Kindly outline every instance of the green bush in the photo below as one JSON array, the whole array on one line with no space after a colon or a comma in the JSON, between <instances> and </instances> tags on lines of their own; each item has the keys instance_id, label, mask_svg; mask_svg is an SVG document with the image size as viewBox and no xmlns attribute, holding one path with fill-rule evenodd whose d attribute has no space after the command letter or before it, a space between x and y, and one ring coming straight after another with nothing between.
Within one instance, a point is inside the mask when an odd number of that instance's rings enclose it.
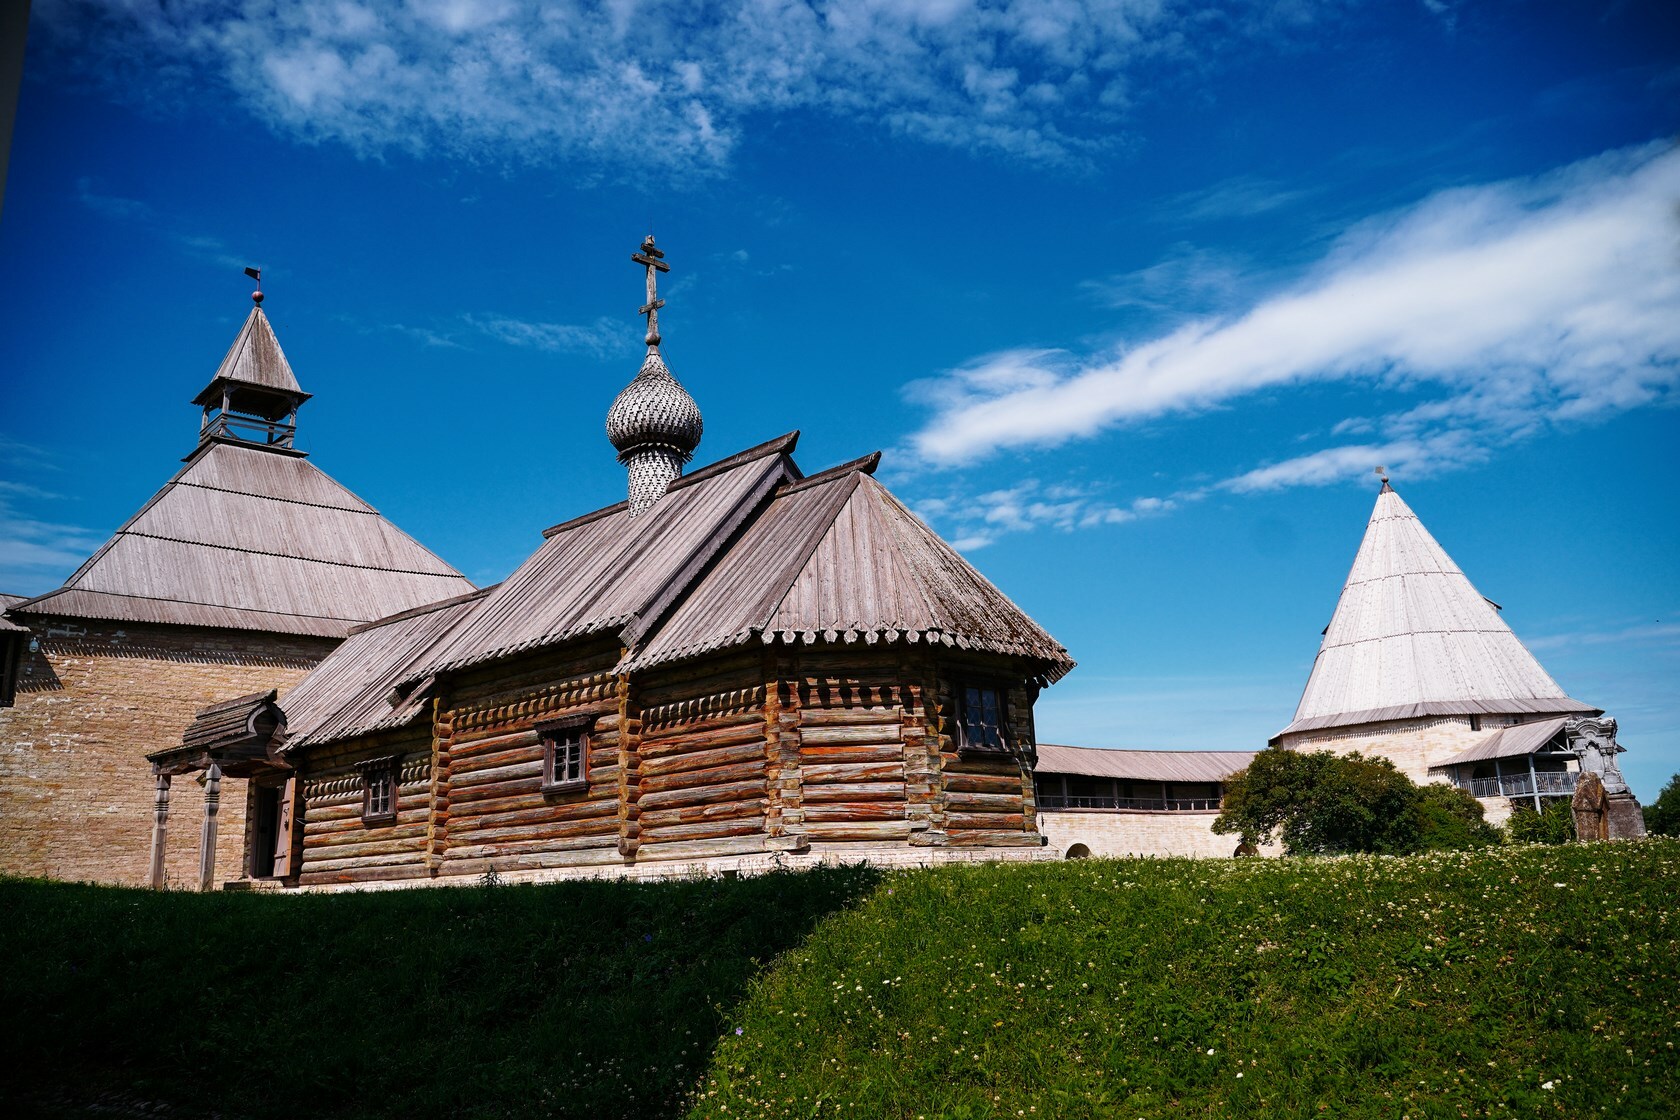
<instances>
[{"instance_id":1,"label":"green bush","mask_svg":"<svg viewBox=\"0 0 1680 1120\"><path fill-rule=\"evenodd\" d=\"M1515 842L1556 845L1569 843L1575 839L1573 818L1569 799L1555 798L1543 801L1541 810L1537 812L1532 807L1517 807L1506 825L1507 835Z\"/></svg>"},{"instance_id":2,"label":"green bush","mask_svg":"<svg viewBox=\"0 0 1680 1120\"><path fill-rule=\"evenodd\" d=\"M1237 833L1247 840L1266 843L1279 836L1288 854L1382 853L1402 854L1419 850L1422 825L1418 788L1387 759L1325 752L1299 752L1273 747L1259 753L1247 769L1227 781L1223 810L1213 824L1214 833Z\"/></svg>"},{"instance_id":3,"label":"green bush","mask_svg":"<svg viewBox=\"0 0 1680 1120\"><path fill-rule=\"evenodd\" d=\"M1653 803L1644 809L1644 818L1647 831L1655 835L1680 836L1680 773L1676 773L1670 780Z\"/></svg>"},{"instance_id":4,"label":"green bush","mask_svg":"<svg viewBox=\"0 0 1680 1120\"><path fill-rule=\"evenodd\" d=\"M1484 848L1498 844L1502 838L1499 830L1485 822L1482 804L1466 790L1441 783L1430 782L1419 787L1418 806L1420 824L1419 839L1420 849L1426 851L1458 851Z\"/></svg>"}]
</instances>

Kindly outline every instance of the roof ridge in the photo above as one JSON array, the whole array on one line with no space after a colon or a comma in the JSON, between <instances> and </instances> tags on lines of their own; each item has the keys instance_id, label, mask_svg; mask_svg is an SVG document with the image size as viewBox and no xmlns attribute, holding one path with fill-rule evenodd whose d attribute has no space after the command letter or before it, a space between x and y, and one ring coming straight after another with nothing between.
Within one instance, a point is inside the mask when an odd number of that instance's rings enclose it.
<instances>
[{"instance_id":1,"label":"roof ridge","mask_svg":"<svg viewBox=\"0 0 1680 1120\"><path fill-rule=\"evenodd\" d=\"M782 435L734 454L674 479L667 487L666 494L680 489L757 459L773 454L792 454L801 432L796 429Z\"/></svg>"},{"instance_id":2,"label":"roof ridge","mask_svg":"<svg viewBox=\"0 0 1680 1120\"><path fill-rule=\"evenodd\" d=\"M777 491L778 496L795 492L832 481L844 475L854 473L872 475L879 463L882 453L878 450L866 455L831 467L817 473L782 485Z\"/></svg>"},{"instance_id":3,"label":"roof ridge","mask_svg":"<svg viewBox=\"0 0 1680 1120\"><path fill-rule=\"evenodd\" d=\"M361 621L343 616L316 614L274 610L258 607L245 607L206 602L200 600L175 598L80 588L61 587L8 609L13 610L35 605L58 595L69 593L154 602L174 603L183 605L205 607L243 613L320 620L352 624ZM153 623L159 625L198 625L193 623ZM41 613L52 614L50 610Z\"/></svg>"},{"instance_id":4,"label":"roof ridge","mask_svg":"<svg viewBox=\"0 0 1680 1120\"><path fill-rule=\"evenodd\" d=\"M471 592L447 598L401 611L351 627L347 636L357 634L389 624L407 620L463 603L478 598L483 598L500 586L499 582Z\"/></svg>"}]
</instances>

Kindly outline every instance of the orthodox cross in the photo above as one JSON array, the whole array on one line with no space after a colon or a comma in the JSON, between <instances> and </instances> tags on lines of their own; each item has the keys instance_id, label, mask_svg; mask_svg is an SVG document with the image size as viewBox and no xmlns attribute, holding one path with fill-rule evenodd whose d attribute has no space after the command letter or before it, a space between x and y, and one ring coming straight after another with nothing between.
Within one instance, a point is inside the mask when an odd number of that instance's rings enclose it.
<instances>
[{"instance_id":1,"label":"orthodox cross","mask_svg":"<svg viewBox=\"0 0 1680 1120\"><path fill-rule=\"evenodd\" d=\"M663 261L664 254L654 246L654 237L650 234L643 240L640 252L633 254L631 260L646 267L647 303L640 308L638 313L647 317L646 343L651 347L659 346L661 340L658 327L657 312L666 303L656 294L656 274L670 271L670 266Z\"/></svg>"}]
</instances>

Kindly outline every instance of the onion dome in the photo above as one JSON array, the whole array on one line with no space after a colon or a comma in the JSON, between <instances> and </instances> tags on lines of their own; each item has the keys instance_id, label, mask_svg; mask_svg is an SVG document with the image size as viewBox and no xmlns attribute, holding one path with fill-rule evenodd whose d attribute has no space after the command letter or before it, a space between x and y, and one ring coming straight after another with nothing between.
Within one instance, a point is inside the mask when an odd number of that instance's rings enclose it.
<instances>
[{"instance_id":1,"label":"onion dome","mask_svg":"<svg viewBox=\"0 0 1680 1120\"><path fill-rule=\"evenodd\" d=\"M623 463L632 452L643 449L662 449L676 452L685 463L701 441L703 427L701 413L695 401L670 372L657 349L651 346L640 372L618 395L608 412L605 431Z\"/></svg>"}]
</instances>

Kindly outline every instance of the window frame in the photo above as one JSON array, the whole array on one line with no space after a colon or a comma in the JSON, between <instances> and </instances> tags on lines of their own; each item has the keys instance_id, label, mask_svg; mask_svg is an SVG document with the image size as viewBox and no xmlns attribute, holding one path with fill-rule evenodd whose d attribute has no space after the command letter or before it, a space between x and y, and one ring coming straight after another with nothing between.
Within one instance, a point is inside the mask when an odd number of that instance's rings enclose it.
<instances>
[{"instance_id":1,"label":"window frame","mask_svg":"<svg viewBox=\"0 0 1680 1120\"><path fill-rule=\"evenodd\" d=\"M398 813L399 787L399 759L396 755L358 762L355 768L362 774L362 806L361 819L364 825L375 826L394 823ZM374 807L374 794L376 786L383 784L387 803L383 810L376 811Z\"/></svg>"},{"instance_id":2,"label":"window frame","mask_svg":"<svg viewBox=\"0 0 1680 1120\"><path fill-rule=\"evenodd\" d=\"M587 789L589 780L589 760L593 717L574 717L540 724L536 729L542 749L543 763L541 791L544 795L577 792ZM576 777L556 778L556 764L559 754L558 748L565 743L569 755L571 744L575 741L578 754Z\"/></svg>"},{"instance_id":3,"label":"window frame","mask_svg":"<svg viewBox=\"0 0 1680 1120\"><path fill-rule=\"evenodd\" d=\"M957 744L959 754L975 754L999 756L1013 754L1013 745L1008 724L1009 703L1007 686L995 681L981 680L963 680L955 687ZM993 693L995 697L995 728L998 743L970 741L969 696L970 691Z\"/></svg>"}]
</instances>

